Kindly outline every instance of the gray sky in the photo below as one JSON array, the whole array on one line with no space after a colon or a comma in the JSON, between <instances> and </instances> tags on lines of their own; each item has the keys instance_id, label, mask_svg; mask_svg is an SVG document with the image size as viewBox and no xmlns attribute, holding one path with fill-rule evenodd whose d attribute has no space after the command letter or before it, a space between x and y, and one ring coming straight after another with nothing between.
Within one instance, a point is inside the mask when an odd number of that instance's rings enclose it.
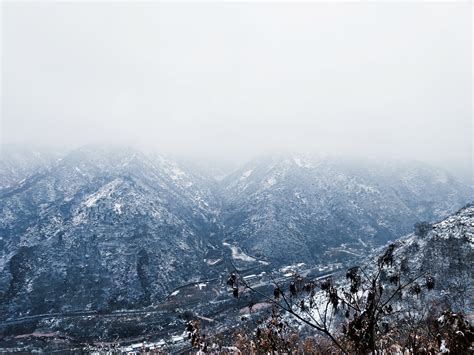
<instances>
[{"instance_id":1,"label":"gray sky","mask_svg":"<svg viewBox=\"0 0 474 355\"><path fill-rule=\"evenodd\" d=\"M268 3L109 3L82 2L2 3L2 139L4 143L18 142L71 147L99 142L132 144L183 155L243 159L272 150L312 151L329 153L442 161L449 160L468 165L472 158L472 8L469 1L453 3Z\"/></svg>"}]
</instances>

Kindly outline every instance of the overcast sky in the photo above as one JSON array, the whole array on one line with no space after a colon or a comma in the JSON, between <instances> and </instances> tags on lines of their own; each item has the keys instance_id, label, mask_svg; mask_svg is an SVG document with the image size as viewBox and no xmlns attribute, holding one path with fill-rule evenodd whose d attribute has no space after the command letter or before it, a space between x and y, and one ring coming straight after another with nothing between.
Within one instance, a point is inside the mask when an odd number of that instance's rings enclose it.
<instances>
[{"instance_id":1,"label":"overcast sky","mask_svg":"<svg viewBox=\"0 0 474 355\"><path fill-rule=\"evenodd\" d=\"M2 3L2 142L28 143L71 147L94 143L125 143L183 155L243 159L272 150L310 151L329 153L442 161L451 160L463 165L472 163L472 9L469 1L453 3L267 3L100 3L88 2Z\"/></svg>"}]
</instances>

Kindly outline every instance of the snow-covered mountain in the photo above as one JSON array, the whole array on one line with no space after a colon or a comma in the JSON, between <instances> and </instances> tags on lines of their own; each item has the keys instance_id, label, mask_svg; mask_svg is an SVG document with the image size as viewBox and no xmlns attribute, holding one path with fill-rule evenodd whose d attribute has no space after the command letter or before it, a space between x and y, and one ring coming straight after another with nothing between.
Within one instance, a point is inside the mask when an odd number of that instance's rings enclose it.
<instances>
[{"instance_id":1,"label":"snow-covered mountain","mask_svg":"<svg viewBox=\"0 0 474 355\"><path fill-rule=\"evenodd\" d=\"M323 276L315 284L314 292L300 292L300 299L293 300L294 304L301 304L303 307L294 307L300 318L320 327L330 327L332 333L341 336L345 349L350 353L366 348L373 339L378 349L412 348L417 345L418 349L435 348L441 353L448 353L446 345L452 350L462 343L466 350L472 342L472 327L464 323L463 318L471 320L474 304L473 262L474 256L474 204L470 204L437 223L431 224L427 223L419 224L415 232L390 243L361 258L351 267L328 278ZM285 313L283 318L299 327L305 325L289 313ZM414 343L408 339L414 335L420 340ZM297 297L298 292L293 281L294 292L290 290ZM451 317L458 318L457 322L450 322Z\"/></svg>"},{"instance_id":2,"label":"snow-covered mountain","mask_svg":"<svg viewBox=\"0 0 474 355\"><path fill-rule=\"evenodd\" d=\"M156 155L148 156L130 149L112 149L84 148L72 152L48 169L30 177L13 187L0 191L0 294L2 314L42 313L69 309L100 309L143 306L162 298L171 287L196 278L205 271L204 255L217 239L215 199L200 178L183 170L173 162Z\"/></svg>"},{"instance_id":3,"label":"snow-covered mountain","mask_svg":"<svg viewBox=\"0 0 474 355\"><path fill-rule=\"evenodd\" d=\"M392 293L388 292L397 287L397 283L392 283L388 280L390 275L398 275L403 283L409 280L414 280L421 275L429 275L433 282L432 288L429 292L424 289L420 296L406 289L403 296L400 300L401 304L411 302L415 300L433 308L449 309L469 315L474 311L474 269L472 261L474 257L474 203L471 203L440 221L432 224L428 223L419 231L408 234L377 249L356 261L354 265L364 270L364 275L376 275L378 262L385 254L388 248L392 249L392 263L384 269L381 280L387 290L386 297ZM343 287L350 288L350 282L344 270L334 281ZM422 277L417 281L421 284L426 283L426 278Z\"/></svg>"},{"instance_id":4,"label":"snow-covered mountain","mask_svg":"<svg viewBox=\"0 0 474 355\"><path fill-rule=\"evenodd\" d=\"M11 187L20 181L27 178L32 175L49 168L63 155L58 151L46 148L36 148L14 145L0 145L0 190Z\"/></svg>"},{"instance_id":5,"label":"snow-covered mountain","mask_svg":"<svg viewBox=\"0 0 474 355\"><path fill-rule=\"evenodd\" d=\"M402 269L406 270L414 275L424 273L429 273L435 281L434 291L426 296L436 299L438 304L448 304L455 311L460 311L469 315L474 309L474 269L472 261L474 260L474 204L468 204L467 206L439 222L432 225L432 229L423 234L410 234L400 239L395 242L394 260L403 265Z\"/></svg>"},{"instance_id":6,"label":"snow-covered mountain","mask_svg":"<svg viewBox=\"0 0 474 355\"><path fill-rule=\"evenodd\" d=\"M273 267L296 261L323 262L357 256L362 252L408 232L417 220L437 220L472 200L472 190L451 177L444 171L419 164L366 163L301 155L257 159L222 179L209 178L214 174L157 154L146 154L130 148L86 147L36 162L32 154L21 155L18 171L13 163L1 164L9 170L0 190L0 313L4 318L73 310L111 310L119 308L138 308L158 302L175 287L219 272L214 265L228 254L230 245L234 244L247 254L268 259Z\"/></svg>"},{"instance_id":7,"label":"snow-covered mountain","mask_svg":"<svg viewBox=\"0 0 474 355\"><path fill-rule=\"evenodd\" d=\"M473 189L453 179L447 172L419 163L397 162L372 162L304 155L286 155L259 159L251 162L224 180L222 196L224 201L223 220L225 227L225 238L235 241L249 253L284 262L302 261L306 262L325 261L330 256L353 254L358 255L365 249L398 237L411 231L415 222L422 220L433 221L446 216L474 198Z\"/></svg>"},{"instance_id":8,"label":"snow-covered mountain","mask_svg":"<svg viewBox=\"0 0 474 355\"><path fill-rule=\"evenodd\" d=\"M356 289L362 303L368 300L368 290L371 286L371 280L379 276L383 291L377 296L384 302L390 300L396 289L405 284L411 286L402 289L390 304L394 310L406 310L399 313L395 312L393 319L388 313L388 319L395 322L395 328L404 317L413 317L412 321L435 315L447 310L464 314L471 319L474 308L474 268L472 262L474 258L474 206L472 202L444 219L434 224L425 224L424 228L393 241L375 250L368 255L361 258L349 269L334 275L331 282L340 290L350 290L355 283L351 275L359 274ZM327 294L323 291L319 291L313 296L313 300L321 309L327 301ZM341 291L341 298L350 301L351 297ZM387 263L379 270L380 261L385 259ZM316 316L317 307L313 310ZM429 279L430 286L426 287ZM418 285L418 290L413 286ZM341 313L340 319L344 320Z\"/></svg>"}]
</instances>

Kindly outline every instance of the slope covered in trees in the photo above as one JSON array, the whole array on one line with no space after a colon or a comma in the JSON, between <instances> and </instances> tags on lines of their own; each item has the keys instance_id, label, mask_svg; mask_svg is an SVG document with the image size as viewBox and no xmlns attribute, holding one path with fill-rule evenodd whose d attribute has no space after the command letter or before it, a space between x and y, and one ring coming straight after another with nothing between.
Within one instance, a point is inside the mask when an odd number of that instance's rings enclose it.
<instances>
[{"instance_id":1,"label":"slope covered in trees","mask_svg":"<svg viewBox=\"0 0 474 355\"><path fill-rule=\"evenodd\" d=\"M469 205L442 221L431 225L425 223L421 233L418 224L413 233L382 248L336 277L311 280L296 274L288 285L275 282L273 295L265 295L239 275L234 273L229 277L229 285L240 294L253 293L261 295L273 308L270 318L262 320L255 330L240 334L249 342L239 343L246 351L294 351L309 346L311 351L354 353L372 353L376 351L409 351L415 353L438 352L469 353L474 341L474 328L471 323L474 308L473 289L474 225L474 205ZM304 339L309 335L311 340L316 336L316 342L306 343Z\"/></svg>"},{"instance_id":2,"label":"slope covered in trees","mask_svg":"<svg viewBox=\"0 0 474 355\"><path fill-rule=\"evenodd\" d=\"M55 153L45 156L23 150L2 155L0 166L7 182L0 187L0 308L2 321L32 315L77 311L108 312L119 309L139 309L162 302L177 287L200 280L214 278L224 274L234 256L250 260L256 255L269 271L293 263L325 263L350 260L407 231L418 220L433 220L452 212L471 198L472 190L443 171L420 164L396 165L350 161L295 155L256 160L218 181L176 160L127 148L84 147L59 156Z\"/></svg>"},{"instance_id":3,"label":"slope covered in trees","mask_svg":"<svg viewBox=\"0 0 474 355\"><path fill-rule=\"evenodd\" d=\"M473 189L457 181L445 171L420 163L384 161L360 161L331 157L323 157L312 155L292 154L260 158L249 163L223 180L223 203L222 218L226 227L224 233L225 238L236 243L251 255L261 255L273 261L315 263L338 259L342 260L351 255L366 255L371 249L410 232L417 221L434 221L445 217L473 199L474 195Z\"/></svg>"}]
</instances>

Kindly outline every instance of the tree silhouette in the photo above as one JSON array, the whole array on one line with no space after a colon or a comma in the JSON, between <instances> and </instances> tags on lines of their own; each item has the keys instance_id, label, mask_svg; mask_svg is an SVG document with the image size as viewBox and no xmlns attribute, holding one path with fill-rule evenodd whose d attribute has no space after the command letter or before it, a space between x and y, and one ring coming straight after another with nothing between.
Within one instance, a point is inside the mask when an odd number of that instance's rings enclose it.
<instances>
[{"instance_id":1,"label":"tree silhouette","mask_svg":"<svg viewBox=\"0 0 474 355\"><path fill-rule=\"evenodd\" d=\"M258 295L274 306L330 339L336 348L343 353L354 352L365 354L376 351L378 342L382 337L390 331L390 318L400 315L404 310L400 308L399 301L403 298L419 298L423 290L431 290L434 286L434 280L429 274L424 273L411 277L409 272L401 272L401 263L394 259L395 244L391 244L381 256L363 267L353 267L347 270L345 282L336 283L331 277L320 280L309 280L297 274L293 275L290 281L286 286L272 278L274 286L273 297L269 296L254 287L238 273L237 269L228 277L227 284L232 290L233 296L237 298L245 289Z\"/></svg>"}]
</instances>

